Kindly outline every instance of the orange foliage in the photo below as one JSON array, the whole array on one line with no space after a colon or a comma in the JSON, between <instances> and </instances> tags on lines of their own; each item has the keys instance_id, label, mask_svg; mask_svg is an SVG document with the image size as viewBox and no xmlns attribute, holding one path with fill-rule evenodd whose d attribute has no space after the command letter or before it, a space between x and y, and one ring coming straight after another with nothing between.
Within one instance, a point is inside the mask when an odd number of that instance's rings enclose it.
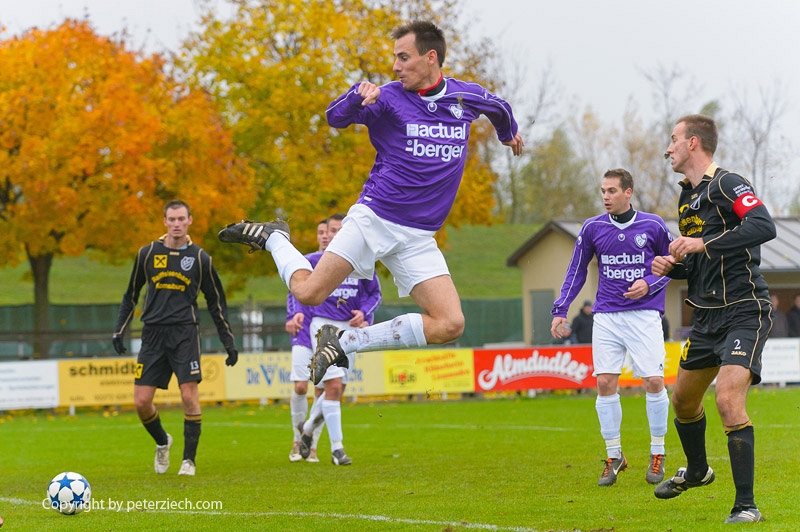
<instances>
[{"instance_id":1,"label":"orange foliage","mask_svg":"<svg viewBox=\"0 0 800 532\"><path fill-rule=\"evenodd\" d=\"M22 259L24 242L29 258L52 256L79 256L89 249L110 261L131 260L137 248L164 232L162 206L168 199L181 198L193 207L193 237L202 243L203 236L224 222L241 217L251 204L252 172L235 154L232 137L210 95L179 83L166 73L161 56L143 57L126 49L124 44L96 34L87 22L67 20L57 29L46 31L34 29L0 44L0 264L16 264Z\"/></svg>"}]
</instances>

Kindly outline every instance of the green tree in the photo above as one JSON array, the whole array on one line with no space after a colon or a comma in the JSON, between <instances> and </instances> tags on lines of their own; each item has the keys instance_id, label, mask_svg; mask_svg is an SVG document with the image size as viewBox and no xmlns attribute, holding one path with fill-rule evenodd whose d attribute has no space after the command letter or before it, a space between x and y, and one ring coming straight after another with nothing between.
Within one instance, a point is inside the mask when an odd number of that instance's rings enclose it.
<instances>
[{"instance_id":1,"label":"green tree","mask_svg":"<svg viewBox=\"0 0 800 532\"><path fill-rule=\"evenodd\" d=\"M556 128L548 139L535 143L531 160L521 171L519 182L521 189L519 193L518 212L514 212L514 219L519 223L544 223L555 218L584 218L596 214L599 191L600 177L592 176L587 170L586 162L577 157L563 128Z\"/></svg>"},{"instance_id":2,"label":"green tree","mask_svg":"<svg viewBox=\"0 0 800 532\"><path fill-rule=\"evenodd\" d=\"M168 76L161 56L145 57L127 50L124 44L96 34L88 23L68 20L53 30L33 29L18 37L0 42L0 264L15 266L27 257L33 278L36 330L41 333L48 331L49 302L48 279L54 256L79 256L88 251L92 257L118 263L125 257L131 258L144 238L154 238L163 232L161 205L178 196L193 206L196 217L194 233L199 243L222 220L240 216L248 204L247 190L253 181L249 168L234 154L232 140L211 97ZM47 356L48 345L44 341L34 348L38 356Z\"/></svg>"}]
</instances>

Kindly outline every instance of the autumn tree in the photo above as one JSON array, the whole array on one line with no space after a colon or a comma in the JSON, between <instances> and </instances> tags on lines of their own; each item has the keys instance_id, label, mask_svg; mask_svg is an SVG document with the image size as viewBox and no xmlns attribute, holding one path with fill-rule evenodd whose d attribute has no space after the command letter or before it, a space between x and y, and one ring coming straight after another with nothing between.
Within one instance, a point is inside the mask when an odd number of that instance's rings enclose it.
<instances>
[{"instance_id":1,"label":"autumn tree","mask_svg":"<svg viewBox=\"0 0 800 532\"><path fill-rule=\"evenodd\" d=\"M531 146L532 156L530 162L520 170L520 189L514 219L519 223L543 223L556 218L584 218L594 215L598 205L600 178L590 175L586 162L576 155L564 128L556 128L549 138L538 141Z\"/></svg>"},{"instance_id":2,"label":"autumn tree","mask_svg":"<svg viewBox=\"0 0 800 532\"><path fill-rule=\"evenodd\" d=\"M195 218L192 233L200 244L226 220L237 219L248 206L252 178L250 170L234 154L231 138L212 99L205 93L177 82L167 73L161 56L146 57L126 49L124 42L97 35L87 22L68 20L55 29L45 31L34 28L17 37L0 42L0 264L13 266L27 258L33 278L36 330L42 334L48 330L49 301L48 280L54 257L79 256L88 251L91 257L118 263L131 258L140 245L164 232L161 208L166 201L178 197L191 204ZM35 350L38 356L48 356L47 344L40 343Z\"/></svg>"},{"instance_id":3,"label":"autumn tree","mask_svg":"<svg viewBox=\"0 0 800 532\"><path fill-rule=\"evenodd\" d=\"M278 215L289 220L295 242L300 249L315 249L314 230L319 217L344 211L355 202L376 156L363 126L338 130L328 127L324 113L330 101L362 79L381 84L392 80L393 42L388 35L391 29L412 16L439 21L448 36L448 51L445 67L447 75L464 75L475 81L483 81L480 71L481 46L460 52L455 23L459 15L452 1L426 2L414 0L397 6L375 0L350 0L342 3L319 0L230 0L233 15L222 21L207 3L198 32L186 41L176 65L186 79L202 84L220 103L233 130L238 152L248 157L257 175L257 202L249 214L256 219L269 219ZM492 199L491 185L496 175L474 152L469 154L464 182L449 222L487 223L491 218ZM473 144L495 135L483 124L476 123L471 131Z\"/></svg>"}]
</instances>

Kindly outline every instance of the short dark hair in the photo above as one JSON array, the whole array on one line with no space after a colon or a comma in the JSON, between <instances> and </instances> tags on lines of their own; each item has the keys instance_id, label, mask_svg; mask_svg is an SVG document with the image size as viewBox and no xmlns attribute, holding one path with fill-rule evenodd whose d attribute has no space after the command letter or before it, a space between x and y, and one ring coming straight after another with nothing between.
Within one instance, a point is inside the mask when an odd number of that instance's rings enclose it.
<instances>
[{"instance_id":1,"label":"short dark hair","mask_svg":"<svg viewBox=\"0 0 800 532\"><path fill-rule=\"evenodd\" d=\"M623 191L629 189L633 190L634 186L633 178L631 174L626 170L622 168L607 170L603 177L606 178L618 178L620 182L620 186Z\"/></svg>"},{"instance_id":2,"label":"short dark hair","mask_svg":"<svg viewBox=\"0 0 800 532\"><path fill-rule=\"evenodd\" d=\"M187 215L191 216L191 212L190 208L188 204L181 200L171 200L165 204L164 209L164 217L167 213L167 210L172 209L176 209L181 207L185 207L187 211Z\"/></svg>"},{"instance_id":3,"label":"short dark hair","mask_svg":"<svg viewBox=\"0 0 800 532\"><path fill-rule=\"evenodd\" d=\"M676 121L676 125L682 122L686 124L686 140L694 136L701 140L702 150L712 156L716 150L718 141L718 130L715 121L709 116L698 114L691 114L680 118Z\"/></svg>"},{"instance_id":4,"label":"short dark hair","mask_svg":"<svg viewBox=\"0 0 800 532\"><path fill-rule=\"evenodd\" d=\"M445 59L446 49L446 40L443 31L432 22L417 20L397 27L393 30L390 35L393 39L397 40L411 33L415 34L415 46L421 56L431 50L436 52L440 69L442 67Z\"/></svg>"},{"instance_id":5,"label":"short dark hair","mask_svg":"<svg viewBox=\"0 0 800 532\"><path fill-rule=\"evenodd\" d=\"M344 218L346 216L340 213L337 213L332 215L328 218L328 222L332 221L333 220L342 221Z\"/></svg>"}]
</instances>

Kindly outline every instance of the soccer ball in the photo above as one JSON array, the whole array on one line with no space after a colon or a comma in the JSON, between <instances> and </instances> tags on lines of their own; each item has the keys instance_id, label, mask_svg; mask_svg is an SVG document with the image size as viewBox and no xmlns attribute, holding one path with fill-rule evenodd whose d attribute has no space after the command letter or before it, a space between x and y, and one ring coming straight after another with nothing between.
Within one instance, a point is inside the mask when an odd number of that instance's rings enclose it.
<instances>
[{"instance_id":1,"label":"soccer ball","mask_svg":"<svg viewBox=\"0 0 800 532\"><path fill-rule=\"evenodd\" d=\"M52 508L63 514L70 515L77 514L88 508L91 500L91 488L88 482L81 474L73 472L62 472L54 477L50 482L47 490L47 494Z\"/></svg>"}]
</instances>

